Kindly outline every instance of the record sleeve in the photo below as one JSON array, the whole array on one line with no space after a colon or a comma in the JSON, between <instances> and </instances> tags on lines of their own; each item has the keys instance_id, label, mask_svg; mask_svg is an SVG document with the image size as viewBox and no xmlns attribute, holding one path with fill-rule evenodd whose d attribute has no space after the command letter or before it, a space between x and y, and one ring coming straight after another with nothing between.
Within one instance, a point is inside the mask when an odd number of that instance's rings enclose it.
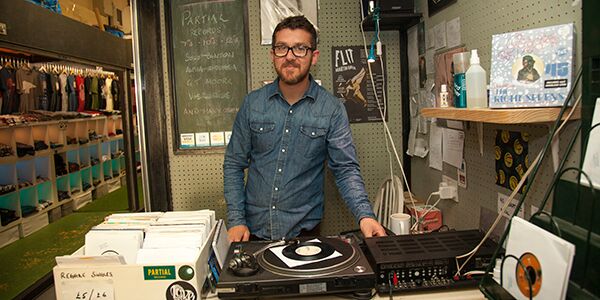
<instances>
[{"instance_id":1,"label":"record sleeve","mask_svg":"<svg viewBox=\"0 0 600 300\"><path fill-rule=\"evenodd\" d=\"M518 217L513 217L506 248L506 255L512 254L523 262L532 280L533 299L565 299L569 276L575 252L575 246L569 242L529 222ZM506 258L503 269L503 286L515 299L529 299L529 286L523 269L514 258Z\"/></svg>"},{"instance_id":2,"label":"record sleeve","mask_svg":"<svg viewBox=\"0 0 600 300\"><path fill-rule=\"evenodd\" d=\"M573 78L575 34L574 24L565 24L492 35L492 43L489 104L490 108L529 107L538 107L561 106L564 102L571 87Z\"/></svg>"}]
</instances>

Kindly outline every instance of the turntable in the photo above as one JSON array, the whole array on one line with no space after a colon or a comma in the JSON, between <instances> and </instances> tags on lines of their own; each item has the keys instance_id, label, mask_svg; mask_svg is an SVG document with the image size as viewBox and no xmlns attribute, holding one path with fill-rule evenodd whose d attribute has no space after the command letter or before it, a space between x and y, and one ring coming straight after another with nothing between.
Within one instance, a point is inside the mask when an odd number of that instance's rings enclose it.
<instances>
[{"instance_id":1,"label":"turntable","mask_svg":"<svg viewBox=\"0 0 600 300\"><path fill-rule=\"evenodd\" d=\"M375 283L375 275L362 252L353 240L327 237L319 237L312 239L301 238L290 241L268 242L257 241L249 242L237 242L231 244L220 279L217 285L218 297L231 299L269 297L284 297L333 293L359 292L370 293Z\"/></svg>"}]
</instances>

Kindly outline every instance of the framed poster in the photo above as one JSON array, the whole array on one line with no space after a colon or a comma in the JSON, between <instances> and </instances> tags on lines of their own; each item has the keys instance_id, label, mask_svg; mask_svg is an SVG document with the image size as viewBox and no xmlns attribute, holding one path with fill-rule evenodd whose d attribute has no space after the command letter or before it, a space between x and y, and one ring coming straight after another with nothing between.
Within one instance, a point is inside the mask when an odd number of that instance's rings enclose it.
<instances>
[{"instance_id":1,"label":"framed poster","mask_svg":"<svg viewBox=\"0 0 600 300\"><path fill-rule=\"evenodd\" d=\"M286 17L298 15L304 15L317 29L318 27L317 18L318 4L317 0L260 0L261 24L261 45L271 45L272 34L277 24Z\"/></svg>"},{"instance_id":2,"label":"framed poster","mask_svg":"<svg viewBox=\"0 0 600 300\"><path fill-rule=\"evenodd\" d=\"M343 99L347 112L350 123L378 122L382 120L379 110L376 95L379 100L379 106L385 107L383 94L386 87L385 76L384 71L378 58L371 66L375 83L375 89L372 85L369 74L369 69L367 63L367 58L363 46L344 46L340 47L332 47L332 81L334 85L333 90L334 95ZM382 55L385 63L385 46L382 47ZM387 109L386 111L386 121L387 119Z\"/></svg>"},{"instance_id":3,"label":"framed poster","mask_svg":"<svg viewBox=\"0 0 600 300\"><path fill-rule=\"evenodd\" d=\"M430 17L441 10L450 5L456 2L458 0L428 0L428 16Z\"/></svg>"}]
</instances>

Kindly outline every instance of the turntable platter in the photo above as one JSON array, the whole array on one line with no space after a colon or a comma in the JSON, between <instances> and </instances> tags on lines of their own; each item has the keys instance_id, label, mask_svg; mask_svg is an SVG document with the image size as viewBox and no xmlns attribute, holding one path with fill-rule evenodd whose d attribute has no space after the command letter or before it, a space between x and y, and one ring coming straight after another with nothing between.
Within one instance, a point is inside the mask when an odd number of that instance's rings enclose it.
<instances>
[{"instance_id":1,"label":"turntable platter","mask_svg":"<svg viewBox=\"0 0 600 300\"><path fill-rule=\"evenodd\" d=\"M258 258L258 262L260 266L269 271L283 276L300 277L334 273L349 267L355 263L358 258L354 247L341 239L333 238L319 238L319 242L312 242L302 241L298 244L286 246L283 250L284 255L292 259L297 259L306 261L315 260L315 262L302 265L291 268L271 251L267 250L261 253ZM335 251L342 254L326 260L321 260L331 255ZM308 254L302 255L303 251L307 251Z\"/></svg>"}]
</instances>

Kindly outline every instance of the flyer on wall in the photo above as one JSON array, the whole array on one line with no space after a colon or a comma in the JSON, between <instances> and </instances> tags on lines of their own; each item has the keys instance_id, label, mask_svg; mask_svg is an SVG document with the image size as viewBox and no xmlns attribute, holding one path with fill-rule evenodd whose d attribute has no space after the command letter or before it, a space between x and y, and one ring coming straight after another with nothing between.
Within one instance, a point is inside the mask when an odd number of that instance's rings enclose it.
<instances>
[{"instance_id":1,"label":"flyer on wall","mask_svg":"<svg viewBox=\"0 0 600 300\"><path fill-rule=\"evenodd\" d=\"M374 90L369 75L369 68L367 64L367 58L363 46L343 46L341 47L332 47L332 81L334 85L333 91L336 96L343 99L349 119L350 123L378 122L382 120L379 110L379 105L383 109L386 104L383 96L384 92L387 94L387 85L379 56L371 66L375 86ZM382 55L385 71L385 45L382 48ZM387 111L385 117L387 121Z\"/></svg>"}]
</instances>

